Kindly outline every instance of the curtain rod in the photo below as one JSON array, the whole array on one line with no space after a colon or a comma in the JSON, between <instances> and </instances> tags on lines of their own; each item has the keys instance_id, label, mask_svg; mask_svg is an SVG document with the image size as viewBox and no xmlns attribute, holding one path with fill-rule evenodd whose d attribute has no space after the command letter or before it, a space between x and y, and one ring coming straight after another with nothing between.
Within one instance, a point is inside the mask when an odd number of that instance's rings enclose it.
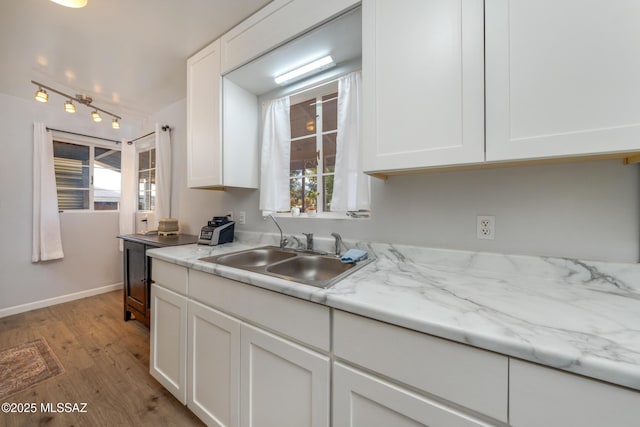
<instances>
[{"instance_id":1,"label":"curtain rod","mask_svg":"<svg viewBox=\"0 0 640 427\"><path fill-rule=\"evenodd\" d=\"M113 142L120 145L121 141L100 137L89 135L74 132L63 130L51 128L47 127L46 129L49 131L53 131L80 136L92 138L106 141Z\"/></svg>"},{"instance_id":2,"label":"curtain rod","mask_svg":"<svg viewBox=\"0 0 640 427\"><path fill-rule=\"evenodd\" d=\"M154 134L157 132L153 131L149 133L128 141L127 142L128 145L131 145L138 140L139 140ZM172 128L168 125L165 125L160 128L164 131L170 131L171 129Z\"/></svg>"}]
</instances>

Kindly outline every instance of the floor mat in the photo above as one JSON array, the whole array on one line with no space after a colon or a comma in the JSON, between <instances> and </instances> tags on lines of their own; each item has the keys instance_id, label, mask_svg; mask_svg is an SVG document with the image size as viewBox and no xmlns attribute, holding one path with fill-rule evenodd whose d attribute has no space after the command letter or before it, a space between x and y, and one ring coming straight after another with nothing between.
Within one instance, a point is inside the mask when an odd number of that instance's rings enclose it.
<instances>
[{"instance_id":1,"label":"floor mat","mask_svg":"<svg viewBox=\"0 0 640 427\"><path fill-rule=\"evenodd\" d=\"M64 370L44 338L38 338L38 339L13 347L0 351L0 400L32 386L51 377L61 374Z\"/></svg>"}]
</instances>

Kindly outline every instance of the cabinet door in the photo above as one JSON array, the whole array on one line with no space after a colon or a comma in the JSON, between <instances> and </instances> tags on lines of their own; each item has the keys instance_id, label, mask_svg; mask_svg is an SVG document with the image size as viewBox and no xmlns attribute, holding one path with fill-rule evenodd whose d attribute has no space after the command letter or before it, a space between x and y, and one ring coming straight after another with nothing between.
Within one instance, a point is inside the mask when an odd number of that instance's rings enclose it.
<instances>
[{"instance_id":1,"label":"cabinet door","mask_svg":"<svg viewBox=\"0 0 640 427\"><path fill-rule=\"evenodd\" d=\"M636 0L595 0L587 2L580 0L486 0L486 146L487 160L505 160L622 152L640 149L640 25L640 9Z\"/></svg>"},{"instance_id":2,"label":"cabinet door","mask_svg":"<svg viewBox=\"0 0 640 427\"><path fill-rule=\"evenodd\" d=\"M333 425L347 427L416 427L420 426L439 427L454 427L487 426L489 425L437 402L433 401L387 382L383 380L348 367L339 363L335 363L333 371L334 378L333 385Z\"/></svg>"},{"instance_id":3,"label":"cabinet door","mask_svg":"<svg viewBox=\"0 0 640 427\"><path fill-rule=\"evenodd\" d=\"M484 111L483 0L403 0L399 1L363 0L363 36L364 168L368 172L379 172L417 169L435 166L482 162L484 158Z\"/></svg>"},{"instance_id":4,"label":"cabinet door","mask_svg":"<svg viewBox=\"0 0 640 427\"><path fill-rule=\"evenodd\" d=\"M239 425L240 377L240 323L236 320L217 311L189 300L188 309L188 397L187 406L202 420L209 426L223 427L235 427Z\"/></svg>"},{"instance_id":5,"label":"cabinet door","mask_svg":"<svg viewBox=\"0 0 640 427\"><path fill-rule=\"evenodd\" d=\"M329 358L288 341L252 327L243 325L241 332L241 426L246 427L276 426L281 427L325 427L329 425Z\"/></svg>"},{"instance_id":6,"label":"cabinet door","mask_svg":"<svg viewBox=\"0 0 640 427\"><path fill-rule=\"evenodd\" d=\"M187 60L187 170L189 187L206 187L223 185L222 180L221 120L221 86L220 63L220 41L217 40Z\"/></svg>"},{"instance_id":7,"label":"cabinet door","mask_svg":"<svg viewBox=\"0 0 640 427\"><path fill-rule=\"evenodd\" d=\"M573 374L566 373L527 362L511 359L510 364L509 411L511 425L518 427L561 427L565 426L598 427L607 426L616 427L637 427L640 423L640 392L590 379Z\"/></svg>"},{"instance_id":8,"label":"cabinet door","mask_svg":"<svg viewBox=\"0 0 640 427\"><path fill-rule=\"evenodd\" d=\"M140 321L144 321L147 315L148 299L148 291L146 279L146 264L145 245L140 243L124 241L124 264L125 304L127 308L133 309Z\"/></svg>"},{"instance_id":9,"label":"cabinet door","mask_svg":"<svg viewBox=\"0 0 640 427\"><path fill-rule=\"evenodd\" d=\"M150 373L157 380L182 403L186 405L186 361L187 339L187 298L153 284L151 289L152 307L152 315L150 329L151 338L150 345Z\"/></svg>"}]
</instances>

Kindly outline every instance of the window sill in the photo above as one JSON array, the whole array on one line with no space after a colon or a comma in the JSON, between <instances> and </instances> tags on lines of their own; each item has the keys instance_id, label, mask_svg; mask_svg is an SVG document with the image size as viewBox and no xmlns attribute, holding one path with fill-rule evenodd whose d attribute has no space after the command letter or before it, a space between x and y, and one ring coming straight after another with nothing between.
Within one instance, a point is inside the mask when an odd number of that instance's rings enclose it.
<instances>
[{"instance_id":1,"label":"window sill","mask_svg":"<svg viewBox=\"0 0 640 427\"><path fill-rule=\"evenodd\" d=\"M363 220L367 220L371 219L371 213L368 217L360 218L354 218L348 215L344 212L339 212L341 213L334 212L318 213L314 215L309 215L305 213L302 213L297 216L287 212L280 212L278 213L273 213L272 215L277 218L291 218L297 220L305 219L309 220L313 219L330 220L354 220L358 221Z\"/></svg>"}]
</instances>

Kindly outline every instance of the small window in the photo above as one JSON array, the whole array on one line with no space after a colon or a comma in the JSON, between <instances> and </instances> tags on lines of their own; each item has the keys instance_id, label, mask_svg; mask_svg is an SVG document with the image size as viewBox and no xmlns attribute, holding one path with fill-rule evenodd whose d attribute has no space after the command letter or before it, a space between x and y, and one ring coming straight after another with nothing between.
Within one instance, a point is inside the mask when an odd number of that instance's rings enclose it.
<instances>
[{"instance_id":1,"label":"small window","mask_svg":"<svg viewBox=\"0 0 640 427\"><path fill-rule=\"evenodd\" d=\"M302 213L315 211L319 213L331 211L330 201L332 196L335 166L337 131L337 82L314 89L312 93L307 93L291 96L290 116L291 132L290 177L290 196L292 208L299 208Z\"/></svg>"},{"instance_id":2,"label":"small window","mask_svg":"<svg viewBox=\"0 0 640 427\"><path fill-rule=\"evenodd\" d=\"M145 211L151 211L155 210L156 187L156 149L149 149L138 153L138 210Z\"/></svg>"},{"instance_id":3,"label":"small window","mask_svg":"<svg viewBox=\"0 0 640 427\"><path fill-rule=\"evenodd\" d=\"M119 205L121 189L121 159L119 150L89 145L58 141L54 141L54 162L59 210L117 210Z\"/></svg>"}]
</instances>

